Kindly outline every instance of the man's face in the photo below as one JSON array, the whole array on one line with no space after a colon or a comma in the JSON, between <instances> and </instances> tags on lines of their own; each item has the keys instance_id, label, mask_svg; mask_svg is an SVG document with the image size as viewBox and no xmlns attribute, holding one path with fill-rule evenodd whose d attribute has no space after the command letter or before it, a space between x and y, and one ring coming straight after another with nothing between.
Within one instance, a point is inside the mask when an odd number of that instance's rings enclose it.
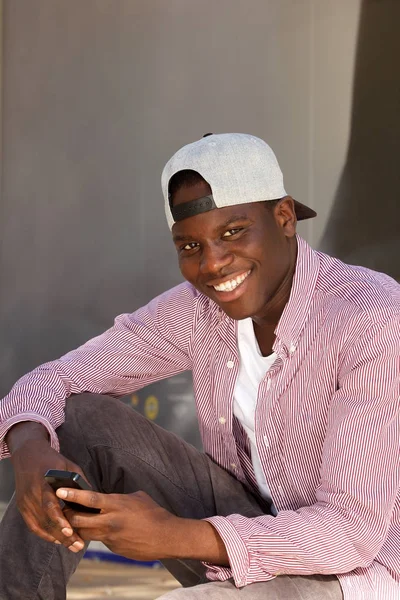
<instances>
[{"instance_id":1,"label":"man's face","mask_svg":"<svg viewBox=\"0 0 400 600\"><path fill-rule=\"evenodd\" d=\"M227 315L237 320L249 317L262 320L274 307L289 273L294 269L296 246L294 240L296 219L294 214L293 201L290 199L281 201L275 209L268 209L263 202L245 204L217 209L187 218L174 224L172 230L174 242L178 253L180 269L184 278L200 291L216 302ZM204 181L193 186L179 188L173 199L173 206L211 194L211 189Z\"/></svg>"}]
</instances>

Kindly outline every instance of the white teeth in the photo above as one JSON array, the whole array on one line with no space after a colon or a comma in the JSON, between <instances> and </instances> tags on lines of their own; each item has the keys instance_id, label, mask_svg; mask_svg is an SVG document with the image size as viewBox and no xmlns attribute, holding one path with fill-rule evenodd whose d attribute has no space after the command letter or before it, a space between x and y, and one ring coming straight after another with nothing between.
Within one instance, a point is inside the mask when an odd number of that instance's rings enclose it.
<instances>
[{"instance_id":1,"label":"white teeth","mask_svg":"<svg viewBox=\"0 0 400 600\"><path fill-rule=\"evenodd\" d=\"M234 279L220 284L215 286L213 286L216 291L221 291L223 292L232 291L244 281L250 273L250 271L247 272L240 275Z\"/></svg>"}]
</instances>

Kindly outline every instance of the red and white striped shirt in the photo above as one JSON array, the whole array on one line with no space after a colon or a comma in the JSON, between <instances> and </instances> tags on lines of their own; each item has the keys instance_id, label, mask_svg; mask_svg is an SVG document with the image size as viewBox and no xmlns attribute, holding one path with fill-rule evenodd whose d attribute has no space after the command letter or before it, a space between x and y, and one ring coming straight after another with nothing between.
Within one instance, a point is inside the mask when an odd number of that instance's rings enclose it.
<instances>
[{"instance_id":1,"label":"red and white striped shirt","mask_svg":"<svg viewBox=\"0 0 400 600\"><path fill-rule=\"evenodd\" d=\"M279 574L338 574L346 600L375 599L400 600L400 286L388 276L346 264L312 249L298 237L298 259L290 297L277 327L274 349L278 357L260 385L255 415L255 433L258 452L278 515L249 518L237 515L209 519L224 540L230 560L230 569L209 565L208 578L222 580L233 577L237 586L268 580ZM239 368L236 322L226 316L216 304L186 283L173 288L134 313L118 316L112 328L59 360L42 365L18 381L0 405L0 440L12 425L23 420L36 420L48 428L54 448L59 448L55 429L63 422L66 397L86 391L117 396L126 395L150 383L192 369L199 424L205 450L217 463L253 489L256 485L247 439L232 413L233 395ZM0 458L9 455L4 440L0 447Z\"/></svg>"}]
</instances>

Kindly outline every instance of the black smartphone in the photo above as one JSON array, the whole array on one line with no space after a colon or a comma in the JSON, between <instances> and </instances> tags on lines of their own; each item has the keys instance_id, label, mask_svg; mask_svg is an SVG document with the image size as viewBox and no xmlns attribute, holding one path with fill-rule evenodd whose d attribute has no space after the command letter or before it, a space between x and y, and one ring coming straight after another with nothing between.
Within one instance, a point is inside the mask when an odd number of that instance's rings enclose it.
<instances>
[{"instance_id":1,"label":"black smartphone","mask_svg":"<svg viewBox=\"0 0 400 600\"><path fill-rule=\"evenodd\" d=\"M52 487L54 491L62 487L84 490L93 490L81 475L75 472L51 469L46 472L44 477L48 484ZM96 508L88 507L72 502L63 500L64 505L78 512L100 513L100 509Z\"/></svg>"}]
</instances>

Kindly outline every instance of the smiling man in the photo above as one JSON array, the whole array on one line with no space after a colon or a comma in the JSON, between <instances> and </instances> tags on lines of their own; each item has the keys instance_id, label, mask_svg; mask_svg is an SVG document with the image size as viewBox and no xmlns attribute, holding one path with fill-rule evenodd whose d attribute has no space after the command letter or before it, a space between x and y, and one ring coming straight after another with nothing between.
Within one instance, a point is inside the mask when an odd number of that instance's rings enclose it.
<instances>
[{"instance_id":1,"label":"smiling man","mask_svg":"<svg viewBox=\"0 0 400 600\"><path fill-rule=\"evenodd\" d=\"M110 330L60 359L41 366L20 380L0 405L1 458L11 454L16 480L16 496L2 521L0 535L0 598L64 599L67 582L81 558L86 540L100 540L118 554L141 560L160 559L185 587L163 596L164 600L282 599L287 600L397 600L400 596L400 461L399 457L400 383L400 286L388 276L347 264L311 249L296 233L296 220L315 216L315 212L286 194L280 169L271 148L259 138L242 134L209 135L179 150L167 164L161 177L166 213L185 283L163 294L135 313L118 316ZM114 399L185 370L191 370L204 454ZM97 491L58 490L57 497L42 477L49 468L80 472ZM101 510L98 515L60 508L58 498Z\"/></svg>"}]
</instances>

